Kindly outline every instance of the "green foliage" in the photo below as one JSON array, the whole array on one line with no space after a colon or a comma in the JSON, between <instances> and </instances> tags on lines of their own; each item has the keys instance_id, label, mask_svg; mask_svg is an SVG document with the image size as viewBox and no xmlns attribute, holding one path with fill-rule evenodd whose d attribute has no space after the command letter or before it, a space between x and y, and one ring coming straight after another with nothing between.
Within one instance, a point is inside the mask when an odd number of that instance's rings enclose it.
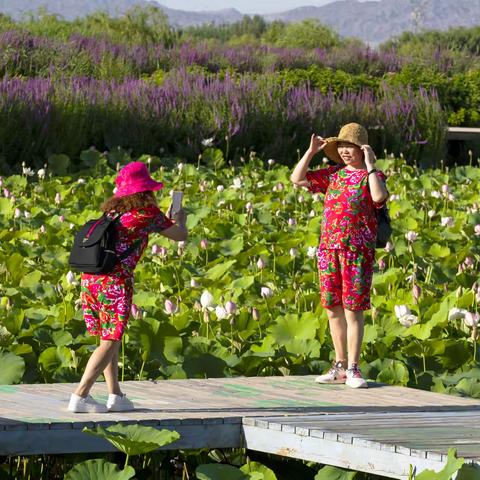
<instances>
[{"instance_id":1,"label":"green foliage","mask_svg":"<svg viewBox=\"0 0 480 480\"><path fill-rule=\"evenodd\" d=\"M88 460L75 465L65 476L65 480L85 480L89 479L102 480L128 480L135 476L135 471L131 466L126 466L124 470L120 470L118 466L102 459L96 459L94 460Z\"/></svg>"},{"instance_id":2,"label":"green foliage","mask_svg":"<svg viewBox=\"0 0 480 480\"><path fill-rule=\"evenodd\" d=\"M358 472L350 471L342 469L337 467L329 466L325 466L319 471L314 480L352 480L356 477Z\"/></svg>"},{"instance_id":3,"label":"green foliage","mask_svg":"<svg viewBox=\"0 0 480 480\"><path fill-rule=\"evenodd\" d=\"M456 458L456 449L450 448L448 452L448 459L447 463L443 469L437 473L431 470L427 470L423 471L414 477L417 480L451 480L456 472L458 472L464 463L465 459L461 458L460 459Z\"/></svg>"},{"instance_id":4,"label":"green foliage","mask_svg":"<svg viewBox=\"0 0 480 480\"><path fill-rule=\"evenodd\" d=\"M220 464L205 464L197 467L195 473L198 480L247 480L252 477L248 476L237 468L230 465Z\"/></svg>"},{"instance_id":5,"label":"green foliage","mask_svg":"<svg viewBox=\"0 0 480 480\"><path fill-rule=\"evenodd\" d=\"M340 35L333 30L332 28L322 24L317 19L308 19L301 22L288 24L284 29L281 36L276 40L275 45L282 47L307 48L322 48L326 49L340 45Z\"/></svg>"},{"instance_id":6,"label":"green foliage","mask_svg":"<svg viewBox=\"0 0 480 480\"><path fill-rule=\"evenodd\" d=\"M0 374L0 385L7 385L16 383L20 382L24 374L25 368L25 363L23 358L11 352L4 352L0 351L0 361L1 365ZM2 337L5 338L5 334L9 331L3 331Z\"/></svg>"},{"instance_id":7,"label":"green foliage","mask_svg":"<svg viewBox=\"0 0 480 480\"><path fill-rule=\"evenodd\" d=\"M260 463L256 462L249 462L239 469L248 476L249 480L277 480L277 477L273 471L264 465Z\"/></svg>"},{"instance_id":8,"label":"green foliage","mask_svg":"<svg viewBox=\"0 0 480 480\"><path fill-rule=\"evenodd\" d=\"M177 432L163 429L161 430L137 424L135 425L127 425L117 424L106 428L98 425L95 430L85 427L83 431L92 435L106 439L119 450L129 456L144 454L155 450L178 440L180 436Z\"/></svg>"}]
</instances>

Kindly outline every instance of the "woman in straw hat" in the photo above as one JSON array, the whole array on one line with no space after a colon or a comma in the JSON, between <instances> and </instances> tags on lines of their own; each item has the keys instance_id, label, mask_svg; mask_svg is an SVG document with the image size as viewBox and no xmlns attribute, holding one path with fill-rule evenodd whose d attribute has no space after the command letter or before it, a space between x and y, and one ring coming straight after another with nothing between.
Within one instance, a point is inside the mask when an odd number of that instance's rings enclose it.
<instances>
[{"instance_id":1,"label":"woman in straw hat","mask_svg":"<svg viewBox=\"0 0 480 480\"><path fill-rule=\"evenodd\" d=\"M162 188L163 184L154 180L150 175L145 164L141 162L131 162L121 169L115 181L116 185L115 194L100 207L106 214L120 214L116 227L116 253L122 258L110 274L83 274L81 281L81 299L85 322L90 335L100 336L100 344L90 357L79 385L69 402L68 410L74 412L100 413L110 411L125 411L134 409L133 403L122 393L118 379L118 355L123 333L127 323L132 305L134 270L148 243L149 233L158 233L177 242L187 239L186 218L185 212L181 210L173 216L173 221L162 213L157 205L154 193ZM109 391L107 404L103 405L92 398L89 394L91 388L102 371Z\"/></svg>"},{"instance_id":2,"label":"woman in straw hat","mask_svg":"<svg viewBox=\"0 0 480 480\"><path fill-rule=\"evenodd\" d=\"M321 303L327 312L335 353L335 360L329 371L315 380L319 383L345 383L354 388L364 388L368 386L361 374L358 365L364 329L364 311L370 309L370 296L377 230L376 208L381 208L389 197L385 184L386 176L375 168L376 157L368 142L368 134L364 127L356 123L351 123L342 127L337 137L325 138L313 134L308 149L292 172L291 181L298 186L306 187L313 193L322 192L325 196L320 242L317 255L320 281ZM314 156L322 150L336 165L309 171L310 163Z\"/></svg>"}]
</instances>

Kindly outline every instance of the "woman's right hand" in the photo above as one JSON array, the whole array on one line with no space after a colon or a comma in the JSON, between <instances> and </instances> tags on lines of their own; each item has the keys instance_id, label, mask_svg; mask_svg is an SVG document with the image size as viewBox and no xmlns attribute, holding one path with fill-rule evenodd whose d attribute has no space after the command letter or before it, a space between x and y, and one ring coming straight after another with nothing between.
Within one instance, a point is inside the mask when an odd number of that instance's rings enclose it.
<instances>
[{"instance_id":1,"label":"woman's right hand","mask_svg":"<svg viewBox=\"0 0 480 480\"><path fill-rule=\"evenodd\" d=\"M182 209L177 212L176 212L171 216L172 220L174 220L177 225L181 226L185 226L187 218L187 215L184 209Z\"/></svg>"},{"instance_id":2,"label":"woman's right hand","mask_svg":"<svg viewBox=\"0 0 480 480\"><path fill-rule=\"evenodd\" d=\"M326 144L326 142L322 137L312 133L309 149L312 153L316 154L324 148Z\"/></svg>"}]
</instances>

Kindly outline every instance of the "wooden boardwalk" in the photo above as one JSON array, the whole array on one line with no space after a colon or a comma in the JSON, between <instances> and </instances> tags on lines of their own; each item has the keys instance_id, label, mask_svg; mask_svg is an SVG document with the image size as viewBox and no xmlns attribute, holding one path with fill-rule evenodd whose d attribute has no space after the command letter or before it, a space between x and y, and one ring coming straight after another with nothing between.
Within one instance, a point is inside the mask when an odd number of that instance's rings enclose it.
<instances>
[{"instance_id":1,"label":"wooden boardwalk","mask_svg":"<svg viewBox=\"0 0 480 480\"><path fill-rule=\"evenodd\" d=\"M153 382L124 382L123 389L138 407L134 412L97 414L72 414L65 409L74 384L47 384L0 386L0 455L23 455L113 451L114 447L105 441L82 432L83 426L108 425L119 422L141 424L177 430L181 435L181 440L165 448L181 449L240 447L369 472L396 478L406 479L411 464L419 471L425 468L442 469L449 446L457 448L459 455L480 466L480 401L412 389L371 383L369 389L353 390L343 385L317 385L311 376L266 377L176 380ZM104 384L97 384L92 393L99 400L106 401L107 393Z\"/></svg>"}]
</instances>

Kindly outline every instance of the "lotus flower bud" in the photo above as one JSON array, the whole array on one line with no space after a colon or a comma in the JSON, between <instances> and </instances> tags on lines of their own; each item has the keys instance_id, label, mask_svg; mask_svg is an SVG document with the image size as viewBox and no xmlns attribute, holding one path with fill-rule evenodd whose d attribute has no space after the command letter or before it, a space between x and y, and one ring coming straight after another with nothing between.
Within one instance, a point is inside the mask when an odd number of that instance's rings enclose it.
<instances>
[{"instance_id":1,"label":"lotus flower bud","mask_svg":"<svg viewBox=\"0 0 480 480\"><path fill-rule=\"evenodd\" d=\"M201 306L205 309L210 308L212 307L214 303L214 299L211 293L206 290L202 293L200 300Z\"/></svg>"},{"instance_id":2,"label":"lotus flower bud","mask_svg":"<svg viewBox=\"0 0 480 480\"><path fill-rule=\"evenodd\" d=\"M64 215L60 215L59 218L59 222L63 223L65 220L65 219Z\"/></svg>"},{"instance_id":3,"label":"lotus flower bud","mask_svg":"<svg viewBox=\"0 0 480 480\"><path fill-rule=\"evenodd\" d=\"M268 159L267 163L268 163L269 166L273 166L275 164L275 160L273 159Z\"/></svg>"},{"instance_id":4,"label":"lotus flower bud","mask_svg":"<svg viewBox=\"0 0 480 480\"><path fill-rule=\"evenodd\" d=\"M68 284L72 285L76 285L77 283L75 274L71 271L69 271L66 275L66 279Z\"/></svg>"},{"instance_id":5,"label":"lotus flower bud","mask_svg":"<svg viewBox=\"0 0 480 480\"><path fill-rule=\"evenodd\" d=\"M464 324L469 327L474 327L478 325L480 317L479 313L477 312L473 313L468 311L467 312L464 317Z\"/></svg>"},{"instance_id":6,"label":"lotus flower bud","mask_svg":"<svg viewBox=\"0 0 480 480\"><path fill-rule=\"evenodd\" d=\"M200 242L200 248L204 250L206 250L208 247L208 240L206 239L202 239Z\"/></svg>"},{"instance_id":7,"label":"lotus flower bud","mask_svg":"<svg viewBox=\"0 0 480 480\"><path fill-rule=\"evenodd\" d=\"M21 210L19 208L15 208L14 214L14 218L20 218L22 214Z\"/></svg>"},{"instance_id":8,"label":"lotus flower bud","mask_svg":"<svg viewBox=\"0 0 480 480\"><path fill-rule=\"evenodd\" d=\"M217 191L220 192L224 191L224 186L222 185L218 185L217 187Z\"/></svg>"},{"instance_id":9,"label":"lotus flower bud","mask_svg":"<svg viewBox=\"0 0 480 480\"><path fill-rule=\"evenodd\" d=\"M259 311L254 307L253 306L251 313L252 313L252 317L255 321L259 321L260 317Z\"/></svg>"},{"instance_id":10,"label":"lotus flower bud","mask_svg":"<svg viewBox=\"0 0 480 480\"><path fill-rule=\"evenodd\" d=\"M195 301L193 307L195 311L201 311L202 309L202 305L199 303L201 302Z\"/></svg>"},{"instance_id":11,"label":"lotus flower bud","mask_svg":"<svg viewBox=\"0 0 480 480\"><path fill-rule=\"evenodd\" d=\"M480 236L480 224L476 224L478 225L475 225L474 230L475 235Z\"/></svg>"},{"instance_id":12,"label":"lotus flower bud","mask_svg":"<svg viewBox=\"0 0 480 480\"><path fill-rule=\"evenodd\" d=\"M172 315L176 313L178 309L178 308L177 304L168 299L166 299L164 305L165 305L165 309L164 310L167 315Z\"/></svg>"},{"instance_id":13,"label":"lotus flower bud","mask_svg":"<svg viewBox=\"0 0 480 480\"><path fill-rule=\"evenodd\" d=\"M11 192L6 188L3 189L3 194L5 198L9 198L11 196Z\"/></svg>"},{"instance_id":14,"label":"lotus flower bud","mask_svg":"<svg viewBox=\"0 0 480 480\"><path fill-rule=\"evenodd\" d=\"M263 298L267 298L272 296L273 295L273 291L268 287L261 287L261 295Z\"/></svg>"},{"instance_id":15,"label":"lotus flower bud","mask_svg":"<svg viewBox=\"0 0 480 480\"><path fill-rule=\"evenodd\" d=\"M448 194L450 192L450 188L449 188L448 184L444 184L443 186L442 184L441 190L443 194Z\"/></svg>"},{"instance_id":16,"label":"lotus flower bud","mask_svg":"<svg viewBox=\"0 0 480 480\"><path fill-rule=\"evenodd\" d=\"M40 230L39 228L41 234L45 234L46 233L46 229L45 225L42 224L40 228Z\"/></svg>"},{"instance_id":17,"label":"lotus flower bud","mask_svg":"<svg viewBox=\"0 0 480 480\"><path fill-rule=\"evenodd\" d=\"M294 219L296 218L289 218L288 220L288 224L289 226L293 226L297 224L296 220Z\"/></svg>"},{"instance_id":18,"label":"lotus flower bud","mask_svg":"<svg viewBox=\"0 0 480 480\"><path fill-rule=\"evenodd\" d=\"M462 319L465 318L465 317L468 312L466 309L462 309L454 307L449 311L448 318L449 321L454 321L458 319Z\"/></svg>"},{"instance_id":19,"label":"lotus flower bud","mask_svg":"<svg viewBox=\"0 0 480 480\"><path fill-rule=\"evenodd\" d=\"M414 231L410 231L405 234L405 238L406 238L408 242L414 242L418 237L418 233Z\"/></svg>"},{"instance_id":20,"label":"lotus flower bud","mask_svg":"<svg viewBox=\"0 0 480 480\"><path fill-rule=\"evenodd\" d=\"M436 214L436 211L432 209L433 210L429 210L427 213L427 214L429 218L433 218Z\"/></svg>"},{"instance_id":21,"label":"lotus flower bud","mask_svg":"<svg viewBox=\"0 0 480 480\"><path fill-rule=\"evenodd\" d=\"M250 214L253 213L253 206L251 202L247 202L247 204L245 206L246 211Z\"/></svg>"},{"instance_id":22,"label":"lotus flower bud","mask_svg":"<svg viewBox=\"0 0 480 480\"><path fill-rule=\"evenodd\" d=\"M191 288L198 288L199 286L198 282L193 278L190 280L190 284Z\"/></svg>"},{"instance_id":23,"label":"lotus flower bud","mask_svg":"<svg viewBox=\"0 0 480 480\"><path fill-rule=\"evenodd\" d=\"M452 217L442 217L441 220L441 226L445 227L449 227L449 228L453 226L454 225L454 221Z\"/></svg>"},{"instance_id":24,"label":"lotus flower bud","mask_svg":"<svg viewBox=\"0 0 480 480\"><path fill-rule=\"evenodd\" d=\"M263 259L260 256L259 259L258 259L256 264L258 269L261 270L265 267L265 263Z\"/></svg>"},{"instance_id":25,"label":"lotus flower bud","mask_svg":"<svg viewBox=\"0 0 480 480\"><path fill-rule=\"evenodd\" d=\"M299 203L303 203L305 200L305 199L303 195L299 195L298 197L298 201Z\"/></svg>"},{"instance_id":26,"label":"lotus flower bud","mask_svg":"<svg viewBox=\"0 0 480 480\"><path fill-rule=\"evenodd\" d=\"M160 251L160 247L158 245L154 244L151 251L152 255L158 255Z\"/></svg>"},{"instance_id":27,"label":"lotus flower bud","mask_svg":"<svg viewBox=\"0 0 480 480\"><path fill-rule=\"evenodd\" d=\"M378 261L378 266L380 271L382 271L386 268L386 264L383 258L380 258Z\"/></svg>"},{"instance_id":28,"label":"lotus flower bud","mask_svg":"<svg viewBox=\"0 0 480 480\"><path fill-rule=\"evenodd\" d=\"M37 174L39 178L40 179L44 179L46 174L46 170L44 169L39 169L37 172Z\"/></svg>"},{"instance_id":29,"label":"lotus flower bud","mask_svg":"<svg viewBox=\"0 0 480 480\"><path fill-rule=\"evenodd\" d=\"M218 321L219 320L225 319L228 315L226 310L223 306L219 305L217 305L215 309L215 313L217 317Z\"/></svg>"},{"instance_id":30,"label":"lotus flower bud","mask_svg":"<svg viewBox=\"0 0 480 480\"><path fill-rule=\"evenodd\" d=\"M290 256L290 257L294 258L296 257L298 252L297 253L297 249L293 248L290 248L289 252Z\"/></svg>"},{"instance_id":31,"label":"lotus flower bud","mask_svg":"<svg viewBox=\"0 0 480 480\"><path fill-rule=\"evenodd\" d=\"M234 301L229 300L225 305L225 309L228 315L233 315L235 314L237 310L237 306Z\"/></svg>"},{"instance_id":32,"label":"lotus flower bud","mask_svg":"<svg viewBox=\"0 0 480 480\"><path fill-rule=\"evenodd\" d=\"M407 315L411 313L410 309L405 305L395 305L394 308L395 313L397 317L397 318L401 318L402 316Z\"/></svg>"},{"instance_id":33,"label":"lotus flower bud","mask_svg":"<svg viewBox=\"0 0 480 480\"><path fill-rule=\"evenodd\" d=\"M317 252L317 247L313 246L309 246L307 249L307 256L310 258L314 258L316 256Z\"/></svg>"},{"instance_id":34,"label":"lotus flower bud","mask_svg":"<svg viewBox=\"0 0 480 480\"><path fill-rule=\"evenodd\" d=\"M417 323L418 323L418 317L412 314L408 314L401 316L398 320L403 326L408 327L409 327Z\"/></svg>"},{"instance_id":35,"label":"lotus flower bud","mask_svg":"<svg viewBox=\"0 0 480 480\"><path fill-rule=\"evenodd\" d=\"M279 192L284 190L284 188L285 188L283 183L282 182L278 182L276 185L276 190L279 191Z\"/></svg>"},{"instance_id":36,"label":"lotus flower bud","mask_svg":"<svg viewBox=\"0 0 480 480\"><path fill-rule=\"evenodd\" d=\"M55 196L55 200L54 198L55 204L59 205L61 202L62 198L60 194L60 193L57 192Z\"/></svg>"},{"instance_id":37,"label":"lotus flower bud","mask_svg":"<svg viewBox=\"0 0 480 480\"><path fill-rule=\"evenodd\" d=\"M416 303L419 299L421 295L422 291L419 285L415 283L414 284L412 288L412 295Z\"/></svg>"}]
</instances>

